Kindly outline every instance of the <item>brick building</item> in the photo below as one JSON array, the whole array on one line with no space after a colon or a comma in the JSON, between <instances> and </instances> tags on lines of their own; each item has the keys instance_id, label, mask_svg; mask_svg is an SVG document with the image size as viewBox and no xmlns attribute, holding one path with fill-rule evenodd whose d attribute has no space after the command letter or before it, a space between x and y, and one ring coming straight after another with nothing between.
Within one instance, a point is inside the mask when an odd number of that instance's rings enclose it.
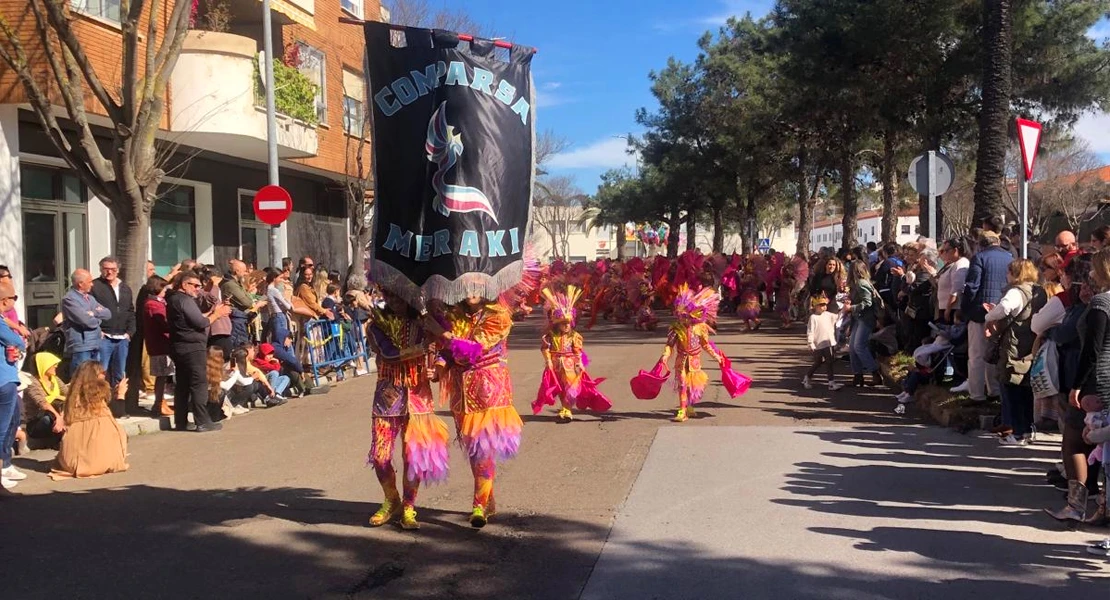
<instances>
[{"instance_id":1,"label":"brick building","mask_svg":"<svg viewBox=\"0 0 1110 600\"><path fill-rule=\"evenodd\" d=\"M255 190L267 184L265 113L259 69L263 41L260 0L226 0L229 18L223 32L190 30L168 86L159 140L167 176L152 213L150 257L162 273L183 257L223 266L233 256L262 267L279 262L269 255L268 227L255 221L251 207ZM313 255L318 263L343 271L352 259L347 241L346 203L343 186L347 173L354 173L353 156L360 141L365 100L363 37L360 27L338 23L341 17L380 20L389 16L378 0L271 0L275 56L316 85L316 95L299 120L279 114L278 139L281 184L293 195L294 213L278 233L282 256ZM7 67L0 68L0 226L0 263L10 266L21 290L21 312L33 327L52 317L72 269L91 266L114 248L116 224L106 207L79 182L55 151L24 97L24 91ZM73 27L106 86L118 82L121 65L120 0L71 0ZM35 49L34 18L25 0L0 0L0 11L24 41L33 65L45 64L45 56ZM105 114L90 94L85 95L91 113ZM160 0L164 16L170 13L175 0ZM94 128L109 122L92 116Z\"/></svg>"}]
</instances>

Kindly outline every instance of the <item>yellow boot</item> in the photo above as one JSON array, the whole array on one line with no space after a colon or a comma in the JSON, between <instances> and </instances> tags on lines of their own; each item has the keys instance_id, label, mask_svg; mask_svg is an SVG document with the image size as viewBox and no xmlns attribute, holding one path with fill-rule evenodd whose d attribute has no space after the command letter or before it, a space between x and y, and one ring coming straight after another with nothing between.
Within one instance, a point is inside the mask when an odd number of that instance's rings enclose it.
<instances>
[{"instance_id":1,"label":"yellow boot","mask_svg":"<svg viewBox=\"0 0 1110 600\"><path fill-rule=\"evenodd\" d=\"M488 523L488 519L482 506L475 506L469 519L469 521L472 527L478 529L482 528Z\"/></svg>"},{"instance_id":2,"label":"yellow boot","mask_svg":"<svg viewBox=\"0 0 1110 600\"><path fill-rule=\"evenodd\" d=\"M409 507L404 507L401 518L400 524L403 529L410 530L416 530L420 529L420 525L417 519L417 513L414 507L408 506Z\"/></svg>"},{"instance_id":3,"label":"yellow boot","mask_svg":"<svg viewBox=\"0 0 1110 600\"><path fill-rule=\"evenodd\" d=\"M379 527L391 521L400 516L401 510L401 504L398 498L386 498L383 502L379 510L370 517L369 522L370 526Z\"/></svg>"},{"instance_id":4,"label":"yellow boot","mask_svg":"<svg viewBox=\"0 0 1110 600\"><path fill-rule=\"evenodd\" d=\"M675 417L673 419L674 422L679 422L679 423L687 421L688 417L686 408L680 408L677 412Z\"/></svg>"}]
</instances>

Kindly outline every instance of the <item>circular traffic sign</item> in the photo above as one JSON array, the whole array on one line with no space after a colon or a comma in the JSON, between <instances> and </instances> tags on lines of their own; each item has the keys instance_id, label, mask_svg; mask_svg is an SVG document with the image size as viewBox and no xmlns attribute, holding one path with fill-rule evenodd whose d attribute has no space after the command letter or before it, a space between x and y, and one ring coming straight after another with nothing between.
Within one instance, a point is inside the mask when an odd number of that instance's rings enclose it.
<instances>
[{"instance_id":1,"label":"circular traffic sign","mask_svg":"<svg viewBox=\"0 0 1110 600\"><path fill-rule=\"evenodd\" d=\"M292 200L290 194L282 187L275 185L267 185L256 192L253 204L255 214L259 221L274 226L280 225L288 218L292 211Z\"/></svg>"},{"instance_id":2,"label":"circular traffic sign","mask_svg":"<svg viewBox=\"0 0 1110 600\"><path fill-rule=\"evenodd\" d=\"M933 195L942 195L948 191L954 180L954 164L944 153L935 152L934 168L936 189L932 190ZM911 163L908 174L908 179L911 186L918 194L924 195L928 193L929 180L928 165L928 152L915 158Z\"/></svg>"}]
</instances>

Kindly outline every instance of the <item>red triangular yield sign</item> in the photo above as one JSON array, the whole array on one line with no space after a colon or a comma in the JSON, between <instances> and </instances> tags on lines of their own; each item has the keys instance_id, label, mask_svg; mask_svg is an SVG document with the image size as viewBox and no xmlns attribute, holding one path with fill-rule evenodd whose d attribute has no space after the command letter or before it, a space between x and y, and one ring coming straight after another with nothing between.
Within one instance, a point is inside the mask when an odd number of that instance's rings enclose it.
<instances>
[{"instance_id":1,"label":"red triangular yield sign","mask_svg":"<svg viewBox=\"0 0 1110 600\"><path fill-rule=\"evenodd\" d=\"M1035 159L1039 144L1042 132L1042 125L1034 121L1018 118L1017 121L1017 131L1026 180L1031 182L1033 173Z\"/></svg>"}]
</instances>

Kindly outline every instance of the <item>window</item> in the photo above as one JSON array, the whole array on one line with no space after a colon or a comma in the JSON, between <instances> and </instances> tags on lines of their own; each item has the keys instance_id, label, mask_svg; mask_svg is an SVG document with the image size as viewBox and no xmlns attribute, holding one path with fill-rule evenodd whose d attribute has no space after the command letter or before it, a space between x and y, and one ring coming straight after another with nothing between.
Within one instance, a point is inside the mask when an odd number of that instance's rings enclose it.
<instances>
[{"instance_id":1,"label":"window","mask_svg":"<svg viewBox=\"0 0 1110 600\"><path fill-rule=\"evenodd\" d=\"M151 212L151 257L158 275L166 277L174 265L187 258L195 257L195 199L193 187L184 186L162 186Z\"/></svg>"},{"instance_id":2,"label":"window","mask_svg":"<svg viewBox=\"0 0 1110 600\"><path fill-rule=\"evenodd\" d=\"M270 226L258 221L254 211L254 192L240 192L239 197L240 212L239 217L240 240L238 258L253 268L264 268L272 265L270 259L270 247L269 240Z\"/></svg>"},{"instance_id":3,"label":"window","mask_svg":"<svg viewBox=\"0 0 1110 600\"><path fill-rule=\"evenodd\" d=\"M363 18L363 7L362 0L340 0L340 4L342 9L356 17ZM383 6L383 13L385 10Z\"/></svg>"},{"instance_id":4,"label":"window","mask_svg":"<svg viewBox=\"0 0 1110 600\"><path fill-rule=\"evenodd\" d=\"M72 204L80 204L87 200L81 181L75 176L62 170L26 165L21 167L20 183L21 187L21 195L24 199L31 200L54 201Z\"/></svg>"},{"instance_id":5,"label":"window","mask_svg":"<svg viewBox=\"0 0 1110 600\"><path fill-rule=\"evenodd\" d=\"M920 225L915 225L914 228L914 233L916 234L920 234Z\"/></svg>"},{"instance_id":6,"label":"window","mask_svg":"<svg viewBox=\"0 0 1110 600\"><path fill-rule=\"evenodd\" d=\"M362 137L364 129L364 113L365 83L362 75L345 69L343 73L343 106L344 110L343 121L343 127L346 134Z\"/></svg>"},{"instance_id":7,"label":"window","mask_svg":"<svg viewBox=\"0 0 1110 600\"><path fill-rule=\"evenodd\" d=\"M901 233L904 235L909 235L911 230L909 225L904 225L902 226L901 227Z\"/></svg>"},{"instance_id":8,"label":"window","mask_svg":"<svg viewBox=\"0 0 1110 600\"><path fill-rule=\"evenodd\" d=\"M326 102L327 93L326 86L326 59L322 51L302 42L297 43L298 70L317 86L315 99L318 122L326 124L327 109Z\"/></svg>"},{"instance_id":9,"label":"window","mask_svg":"<svg viewBox=\"0 0 1110 600\"><path fill-rule=\"evenodd\" d=\"M875 228L876 227L872 226L870 231L870 235L873 236L876 234Z\"/></svg>"},{"instance_id":10,"label":"window","mask_svg":"<svg viewBox=\"0 0 1110 600\"><path fill-rule=\"evenodd\" d=\"M117 23L120 23L120 8L121 0L70 0L72 9L85 14Z\"/></svg>"}]
</instances>

